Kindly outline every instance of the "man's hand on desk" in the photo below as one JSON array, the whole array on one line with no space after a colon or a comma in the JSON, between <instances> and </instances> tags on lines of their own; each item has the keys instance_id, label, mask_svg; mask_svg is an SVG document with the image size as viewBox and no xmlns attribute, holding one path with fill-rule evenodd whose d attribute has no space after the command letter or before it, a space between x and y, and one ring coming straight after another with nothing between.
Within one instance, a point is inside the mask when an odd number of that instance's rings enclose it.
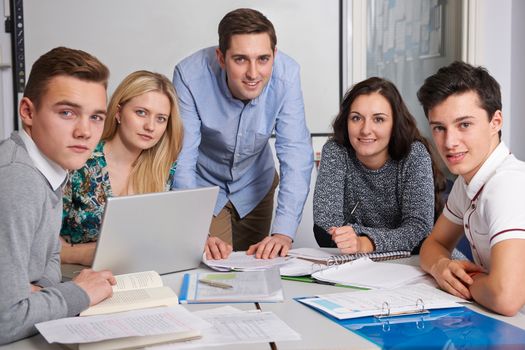
<instances>
[{"instance_id":1,"label":"man's hand on desk","mask_svg":"<svg viewBox=\"0 0 525 350\"><path fill-rule=\"evenodd\" d=\"M206 242L205 249L206 259L211 259L215 260L228 258L232 251L232 246L224 241L217 237L208 237Z\"/></svg>"},{"instance_id":2,"label":"man's hand on desk","mask_svg":"<svg viewBox=\"0 0 525 350\"><path fill-rule=\"evenodd\" d=\"M259 259L261 258L263 259L274 258L279 255L285 257L292 245L292 240L289 236L282 234L274 234L265 238L260 242L250 246L246 253L247 255L251 255L255 254L255 257Z\"/></svg>"},{"instance_id":3,"label":"man's hand on desk","mask_svg":"<svg viewBox=\"0 0 525 350\"><path fill-rule=\"evenodd\" d=\"M109 297L113 294L112 286L116 284L116 280L111 271L105 270L97 272L90 269L83 269L78 276L77 276L72 280L87 293L90 300L90 306L95 305Z\"/></svg>"},{"instance_id":4,"label":"man's hand on desk","mask_svg":"<svg viewBox=\"0 0 525 350\"><path fill-rule=\"evenodd\" d=\"M452 260L448 258L440 258L432 267L430 272L440 287L444 290L455 296L469 300L473 298L469 290L469 287L474 281L470 274L481 272L484 272L483 268L467 260Z\"/></svg>"}]
</instances>

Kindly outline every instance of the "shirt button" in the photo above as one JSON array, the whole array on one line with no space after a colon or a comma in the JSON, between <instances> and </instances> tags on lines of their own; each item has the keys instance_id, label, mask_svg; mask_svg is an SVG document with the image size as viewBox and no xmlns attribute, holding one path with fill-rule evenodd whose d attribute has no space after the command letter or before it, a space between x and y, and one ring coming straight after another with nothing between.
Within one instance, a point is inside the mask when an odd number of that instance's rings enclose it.
<instances>
[{"instance_id":1,"label":"shirt button","mask_svg":"<svg viewBox=\"0 0 525 350\"><path fill-rule=\"evenodd\" d=\"M474 203L471 205L471 209L475 210L476 209L476 205Z\"/></svg>"},{"instance_id":2,"label":"shirt button","mask_svg":"<svg viewBox=\"0 0 525 350\"><path fill-rule=\"evenodd\" d=\"M467 224L465 224L465 229L469 230L467 229L469 229L469 225Z\"/></svg>"}]
</instances>

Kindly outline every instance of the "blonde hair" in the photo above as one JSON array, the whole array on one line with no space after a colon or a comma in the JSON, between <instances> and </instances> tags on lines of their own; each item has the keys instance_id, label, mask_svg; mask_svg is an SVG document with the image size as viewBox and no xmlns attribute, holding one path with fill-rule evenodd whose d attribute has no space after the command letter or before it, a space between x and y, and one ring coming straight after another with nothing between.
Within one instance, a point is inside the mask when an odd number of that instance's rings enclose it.
<instances>
[{"instance_id":1,"label":"blonde hair","mask_svg":"<svg viewBox=\"0 0 525 350\"><path fill-rule=\"evenodd\" d=\"M118 125L116 119L117 112L129 101L133 98L152 91L159 92L167 96L170 102L171 109L166 130L156 145L148 149L143 150L133 165L129 178L129 184L136 194L164 191L169 175L170 168L179 155L182 145L183 129L178 107L176 94L173 85L164 75L142 70L131 73L122 81L113 94L108 106L108 112L101 140L110 140L114 138L117 132Z\"/></svg>"}]
</instances>

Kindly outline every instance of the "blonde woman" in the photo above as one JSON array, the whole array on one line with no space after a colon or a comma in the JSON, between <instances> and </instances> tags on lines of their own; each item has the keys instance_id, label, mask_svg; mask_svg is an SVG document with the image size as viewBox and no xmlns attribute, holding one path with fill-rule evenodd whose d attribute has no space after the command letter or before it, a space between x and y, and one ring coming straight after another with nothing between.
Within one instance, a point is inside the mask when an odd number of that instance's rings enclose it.
<instances>
[{"instance_id":1,"label":"blonde woman","mask_svg":"<svg viewBox=\"0 0 525 350\"><path fill-rule=\"evenodd\" d=\"M71 173L69 182L64 191L63 223L61 231L62 245L61 258L63 263L75 263L88 266L92 264L95 247L99 232L103 210L108 197L166 191L169 190L175 170L176 161L182 145L183 131L178 109L176 95L172 84L165 76L147 71L137 71L127 76L116 89L109 103L108 112L101 141L84 167Z\"/></svg>"}]
</instances>

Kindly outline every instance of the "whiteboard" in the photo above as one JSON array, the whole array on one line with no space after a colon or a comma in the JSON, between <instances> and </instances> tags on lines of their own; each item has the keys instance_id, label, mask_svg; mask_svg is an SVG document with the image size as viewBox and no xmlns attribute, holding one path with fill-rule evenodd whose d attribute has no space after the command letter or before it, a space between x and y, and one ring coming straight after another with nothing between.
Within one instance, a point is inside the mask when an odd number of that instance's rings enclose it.
<instances>
[{"instance_id":1,"label":"whiteboard","mask_svg":"<svg viewBox=\"0 0 525 350\"><path fill-rule=\"evenodd\" d=\"M24 15L26 74L28 74L33 63L39 56L56 46L64 46L84 50L94 55L107 65L111 72L109 87L110 94L126 75L136 70L145 69L165 74L171 81L174 67L181 59L202 48L218 44L217 26L224 15L231 10L241 7L249 7L259 10L271 20L277 32L277 48L293 57L301 65L301 76L307 123L311 133L330 132L330 123L338 111L340 90L339 7L340 0L118 0L24 0Z\"/></svg>"}]
</instances>

